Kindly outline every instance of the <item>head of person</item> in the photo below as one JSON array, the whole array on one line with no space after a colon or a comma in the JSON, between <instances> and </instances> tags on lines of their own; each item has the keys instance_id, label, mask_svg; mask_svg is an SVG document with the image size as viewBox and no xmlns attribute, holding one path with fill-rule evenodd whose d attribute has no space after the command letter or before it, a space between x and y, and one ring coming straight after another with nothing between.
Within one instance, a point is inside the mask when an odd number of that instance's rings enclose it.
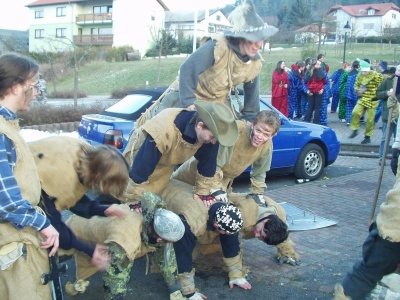
<instances>
[{"instance_id":1,"label":"head of person","mask_svg":"<svg viewBox=\"0 0 400 300\"><path fill-rule=\"evenodd\" d=\"M258 112L251 126L251 142L253 147L259 147L266 143L266 142L274 137L277 133L279 131L281 122L279 116L274 111L268 110L263 110Z\"/></svg>"},{"instance_id":2,"label":"head of person","mask_svg":"<svg viewBox=\"0 0 400 300\"><path fill-rule=\"evenodd\" d=\"M39 66L36 62L29 58L18 54L11 53L9 54L5 54L0 57L0 104L5 106L15 113L19 111L29 110L31 103L40 93L38 82L39 76Z\"/></svg>"},{"instance_id":3,"label":"head of person","mask_svg":"<svg viewBox=\"0 0 400 300\"><path fill-rule=\"evenodd\" d=\"M234 234L238 233L243 226L243 220L241 212L235 205L231 204L227 204L219 207L216 211L214 218L213 224L215 229L221 234Z\"/></svg>"},{"instance_id":4,"label":"head of person","mask_svg":"<svg viewBox=\"0 0 400 300\"><path fill-rule=\"evenodd\" d=\"M299 60L301 61L297 61L296 64L299 69L300 73L301 72L305 69L306 63L305 65L305 61Z\"/></svg>"},{"instance_id":5,"label":"head of person","mask_svg":"<svg viewBox=\"0 0 400 300\"><path fill-rule=\"evenodd\" d=\"M320 53L320 54L317 55L317 60L322 61L320 62L324 62L325 58L325 55L324 55Z\"/></svg>"},{"instance_id":6,"label":"head of person","mask_svg":"<svg viewBox=\"0 0 400 300\"><path fill-rule=\"evenodd\" d=\"M82 145L81 149L78 153L78 162L76 166L76 170L81 183L86 187L93 190L95 193L112 195L115 197L120 197L125 192L129 178L129 167L125 159L117 149L108 145L102 145L94 147Z\"/></svg>"},{"instance_id":7,"label":"head of person","mask_svg":"<svg viewBox=\"0 0 400 300\"><path fill-rule=\"evenodd\" d=\"M386 61L382 61L379 63L379 67L380 67L382 72L388 69L388 63Z\"/></svg>"},{"instance_id":8,"label":"head of person","mask_svg":"<svg viewBox=\"0 0 400 300\"><path fill-rule=\"evenodd\" d=\"M261 17L256 12L253 0L247 0L238 6L229 14L228 19L232 27L224 30L224 34L229 40L238 45L242 55L246 55L253 58L264 43L262 42L278 32L277 28L269 25L263 21Z\"/></svg>"},{"instance_id":9,"label":"head of person","mask_svg":"<svg viewBox=\"0 0 400 300\"><path fill-rule=\"evenodd\" d=\"M286 68L285 62L283 60L279 60L281 61L278 61L276 66L275 71L279 73L280 74L282 74L285 70L285 66Z\"/></svg>"},{"instance_id":10,"label":"head of person","mask_svg":"<svg viewBox=\"0 0 400 300\"><path fill-rule=\"evenodd\" d=\"M311 74L313 74L316 69L320 69L321 67L321 61L317 59L312 59L310 63L310 67L309 69Z\"/></svg>"},{"instance_id":11,"label":"head of person","mask_svg":"<svg viewBox=\"0 0 400 300\"><path fill-rule=\"evenodd\" d=\"M390 76L391 77L395 76L396 72L396 67L391 67L388 69L388 73Z\"/></svg>"},{"instance_id":12,"label":"head of person","mask_svg":"<svg viewBox=\"0 0 400 300\"><path fill-rule=\"evenodd\" d=\"M351 69L351 65L349 63L345 62L344 61L341 65L342 69L346 71L349 71Z\"/></svg>"},{"instance_id":13,"label":"head of person","mask_svg":"<svg viewBox=\"0 0 400 300\"><path fill-rule=\"evenodd\" d=\"M260 219L254 226L252 231L255 237L269 245L276 245L281 243L288 238L288 228L287 224L280 219L277 215L270 215Z\"/></svg>"},{"instance_id":14,"label":"head of person","mask_svg":"<svg viewBox=\"0 0 400 300\"><path fill-rule=\"evenodd\" d=\"M313 59L311 57L307 57L305 60L305 65L306 69L309 69L312 61Z\"/></svg>"},{"instance_id":15,"label":"head of person","mask_svg":"<svg viewBox=\"0 0 400 300\"><path fill-rule=\"evenodd\" d=\"M214 144L218 141L222 146L231 147L236 141L238 139L239 133L238 127L231 109L223 103L217 101L207 102L209 101L196 100L194 104L196 108L198 115L196 119L195 129L198 140L203 143L212 143Z\"/></svg>"},{"instance_id":16,"label":"head of person","mask_svg":"<svg viewBox=\"0 0 400 300\"><path fill-rule=\"evenodd\" d=\"M164 208L159 208L155 211L153 223L153 228L156 235L154 236L161 239L166 242L172 242L170 243L176 242L182 238L184 234L185 230L184 224L179 216L173 212Z\"/></svg>"},{"instance_id":17,"label":"head of person","mask_svg":"<svg viewBox=\"0 0 400 300\"><path fill-rule=\"evenodd\" d=\"M363 60L359 60L360 65L360 69L361 73L363 76L367 76L370 72L371 71L371 67L369 63Z\"/></svg>"},{"instance_id":18,"label":"head of person","mask_svg":"<svg viewBox=\"0 0 400 300\"><path fill-rule=\"evenodd\" d=\"M356 61L353 61L352 66L351 65L352 69L357 70L359 70L360 66L360 62L358 60L354 60Z\"/></svg>"}]
</instances>

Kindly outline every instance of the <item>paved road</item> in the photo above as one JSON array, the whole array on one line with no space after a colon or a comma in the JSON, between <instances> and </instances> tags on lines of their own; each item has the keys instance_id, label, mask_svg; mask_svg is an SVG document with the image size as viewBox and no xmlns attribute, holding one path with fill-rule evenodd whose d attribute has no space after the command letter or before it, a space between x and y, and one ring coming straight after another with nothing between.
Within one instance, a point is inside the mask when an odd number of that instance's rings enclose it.
<instances>
[{"instance_id":1,"label":"paved road","mask_svg":"<svg viewBox=\"0 0 400 300\"><path fill-rule=\"evenodd\" d=\"M229 289L226 275L221 268L221 258L217 254L207 258L201 257L196 262L197 273L196 280L198 288L212 300L219 299L253 299L300 300L331 299L334 284L340 282L342 278L360 256L362 244L367 235L369 217L379 174L379 170L376 159L345 156L340 156L334 165L327 168L324 174L319 180L302 184L294 184L294 177L267 178L269 187L266 194L278 202L287 202L301 208L314 211L317 215L339 221L337 225L329 228L291 233L291 238L296 244L296 250L300 254L302 262L301 266L278 265L275 260L276 249L257 240L248 240L244 242L244 264L251 269L253 289L247 292L238 288ZM131 274L127 299L168 299L168 293L159 274L152 274L145 276L145 262L143 258L136 261ZM102 284L100 273L91 278L91 285L86 293L73 298L67 296L66 299L102 299ZM388 190L393 186L395 179L389 168L385 167L378 205L383 201ZM249 187L248 182L239 181L234 183L234 190L242 191ZM73 266L69 276L73 276ZM63 278L64 282L69 278Z\"/></svg>"}]
</instances>

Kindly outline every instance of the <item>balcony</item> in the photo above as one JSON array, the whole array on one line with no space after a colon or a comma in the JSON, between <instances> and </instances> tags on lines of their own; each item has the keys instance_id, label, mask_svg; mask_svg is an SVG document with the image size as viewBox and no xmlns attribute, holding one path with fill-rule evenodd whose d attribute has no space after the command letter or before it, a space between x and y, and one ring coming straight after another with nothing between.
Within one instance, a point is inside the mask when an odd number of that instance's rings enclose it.
<instances>
[{"instance_id":1,"label":"balcony","mask_svg":"<svg viewBox=\"0 0 400 300\"><path fill-rule=\"evenodd\" d=\"M99 13L97 14L81 14L76 16L76 24L82 25L89 24L95 24L112 23L112 13Z\"/></svg>"},{"instance_id":2,"label":"balcony","mask_svg":"<svg viewBox=\"0 0 400 300\"><path fill-rule=\"evenodd\" d=\"M102 35L74 35L73 40L75 45L112 45L113 43L113 34L104 34Z\"/></svg>"}]
</instances>

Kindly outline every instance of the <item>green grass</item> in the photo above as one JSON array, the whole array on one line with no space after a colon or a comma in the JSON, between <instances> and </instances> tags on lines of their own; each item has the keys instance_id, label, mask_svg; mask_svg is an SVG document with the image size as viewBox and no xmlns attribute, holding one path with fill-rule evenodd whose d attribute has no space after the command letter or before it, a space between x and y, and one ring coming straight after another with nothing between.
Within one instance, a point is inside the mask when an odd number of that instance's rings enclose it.
<instances>
[{"instance_id":1,"label":"green grass","mask_svg":"<svg viewBox=\"0 0 400 300\"><path fill-rule=\"evenodd\" d=\"M85 65L80 68L79 79L79 89L89 95L110 95L112 91L122 89L128 87L143 88L148 80L150 87L169 85L175 80L180 66L186 58L178 57L154 59L147 59L138 61L106 63L108 62L97 62ZM400 51L396 52L393 50L399 45L351 43L346 45L346 61L351 62L358 58L369 58L372 63L383 60L387 61L392 65L396 65L400 59ZM294 48L282 45L282 50L267 51L262 54L264 62L261 74L260 94L269 94L271 91L271 78L272 72L279 60L284 60L288 68L292 64L301 59L301 47ZM310 45L308 48L316 54L323 53L326 57L325 61L330 67L330 75L339 68L343 58L343 54L344 44L321 46L319 53L316 45ZM73 73L57 81L57 91L73 90ZM52 92L53 85L49 84L49 92ZM160 69L160 76L158 81L158 69ZM281 45L273 45L274 48L280 47Z\"/></svg>"}]
</instances>

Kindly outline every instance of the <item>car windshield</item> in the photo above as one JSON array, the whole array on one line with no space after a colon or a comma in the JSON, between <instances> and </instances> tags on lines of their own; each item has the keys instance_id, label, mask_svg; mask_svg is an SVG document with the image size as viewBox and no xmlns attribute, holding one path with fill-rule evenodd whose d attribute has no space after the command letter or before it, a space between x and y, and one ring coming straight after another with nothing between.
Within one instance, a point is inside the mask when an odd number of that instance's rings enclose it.
<instances>
[{"instance_id":1,"label":"car windshield","mask_svg":"<svg viewBox=\"0 0 400 300\"><path fill-rule=\"evenodd\" d=\"M272 110L271 107L270 107L264 103L265 102L260 101L260 110ZM238 103L235 98L236 97L232 97L232 100L236 111L239 111L239 108ZM243 104L244 102L244 95L239 95L239 96L241 100Z\"/></svg>"},{"instance_id":2,"label":"car windshield","mask_svg":"<svg viewBox=\"0 0 400 300\"><path fill-rule=\"evenodd\" d=\"M130 114L135 112L144 106L152 97L148 95L140 94L131 94L133 95L128 95L118 102L105 110L106 111L112 113L117 113Z\"/></svg>"}]
</instances>

